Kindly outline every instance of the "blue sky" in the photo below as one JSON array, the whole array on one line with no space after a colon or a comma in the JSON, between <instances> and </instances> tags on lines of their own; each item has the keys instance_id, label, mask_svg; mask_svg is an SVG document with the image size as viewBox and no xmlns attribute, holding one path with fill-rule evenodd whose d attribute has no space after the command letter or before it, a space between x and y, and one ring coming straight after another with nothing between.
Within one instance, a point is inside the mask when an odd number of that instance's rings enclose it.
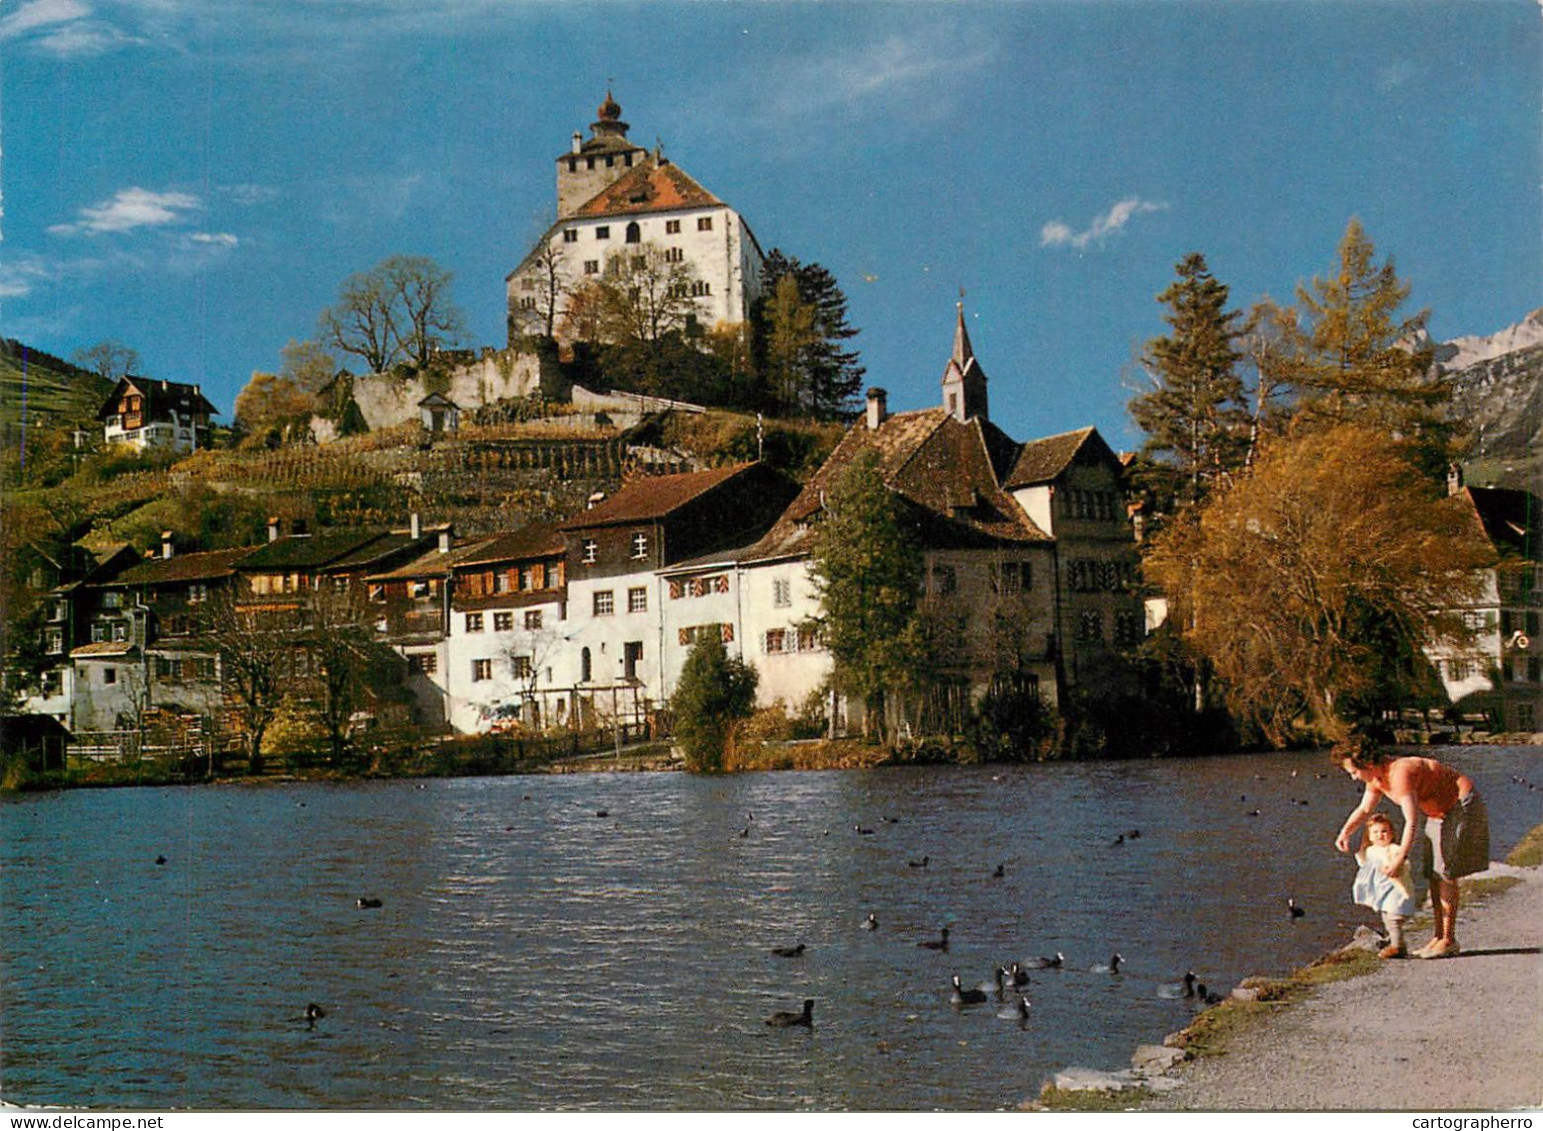
<instances>
[{"instance_id":1,"label":"blue sky","mask_svg":"<svg viewBox=\"0 0 1543 1131\"><path fill-rule=\"evenodd\" d=\"M1095 423L1117 448L1138 443L1125 411L1141 343L1164 329L1156 298L1184 253L1202 251L1239 308L1327 271L1352 215L1413 287L1409 309L1429 308L1435 337L1493 333L1543 305L1543 28L1532 0L1356 2L504 3L491 0L12 0L0 4L0 333L60 355L110 337L137 348L149 375L202 383L224 415L253 370L276 370L284 343L308 336L345 277L396 253L430 256L451 271L473 344L503 344L503 277L522 258L554 205L554 161L612 86L637 142L653 143L747 219L763 245L830 267L846 291L870 383L887 387L894 410L937 403L960 287L997 422L1021 440Z\"/></svg>"}]
</instances>

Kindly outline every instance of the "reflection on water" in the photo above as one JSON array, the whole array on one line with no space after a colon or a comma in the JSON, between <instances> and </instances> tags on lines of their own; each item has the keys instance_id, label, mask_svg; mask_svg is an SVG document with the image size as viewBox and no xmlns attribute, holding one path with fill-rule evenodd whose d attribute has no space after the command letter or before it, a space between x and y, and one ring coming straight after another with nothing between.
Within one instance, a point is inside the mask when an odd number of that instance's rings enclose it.
<instances>
[{"instance_id":1,"label":"reflection on water","mask_svg":"<svg viewBox=\"0 0 1543 1131\"><path fill-rule=\"evenodd\" d=\"M125 1107L393 1109L983 1110L1015 1106L1063 1066L1122 1067L1135 1047L1184 1026L1193 1008L1172 989L1187 968L1223 990L1249 974L1285 970L1315 956L1373 917L1349 902L1353 865L1331 843L1357 792L1316 755L733 776L604 775L348 784L88 791L13 799L4 810L0 1077L7 1101ZM1444 754L1476 775L1490 805L1497 856L1543 816L1543 800L1511 776L1543 781L1543 748L1474 749ZM990 981L995 966L1060 951L1065 967L1032 971L1030 1020L1020 1025L1010 999L960 1008L949 1003L954 972L968 988ZM815 998L814 1028L771 1029L765 1017ZM1117 950L1126 960L1117 974L1091 970ZM920 947L950 927L946 953ZM800 942L807 950L794 959L771 952ZM308 1029L308 1001L327 1014ZM1308 910L1293 921L1288 897Z\"/></svg>"}]
</instances>

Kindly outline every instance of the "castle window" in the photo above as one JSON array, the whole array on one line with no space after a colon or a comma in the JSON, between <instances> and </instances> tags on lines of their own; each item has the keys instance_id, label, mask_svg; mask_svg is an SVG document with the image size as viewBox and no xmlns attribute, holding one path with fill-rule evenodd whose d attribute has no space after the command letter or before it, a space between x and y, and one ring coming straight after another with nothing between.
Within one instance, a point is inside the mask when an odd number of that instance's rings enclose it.
<instances>
[{"instance_id":1,"label":"castle window","mask_svg":"<svg viewBox=\"0 0 1543 1131\"><path fill-rule=\"evenodd\" d=\"M625 236L625 242L631 244L637 243L641 242L641 232L640 225L636 222L630 222L627 226Z\"/></svg>"},{"instance_id":2,"label":"castle window","mask_svg":"<svg viewBox=\"0 0 1543 1131\"><path fill-rule=\"evenodd\" d=\"M422 653L410 653L407 657L407 666L410 673L423 675L432 674L437 671L437 655L431 651Z\"/></svg>"},{"instance_id":3,"label":"castle window","mask_svg":"<svg viewBox=\"0 0 1543 1131\"><path fill-rule=\"evenodd\" d=\"M513 612L494 612L493 617L493 625L494 631L501 632L513 631Z\"/></svg>"},{"instance_id":4,"label":"castle window","mask_svg":"<svg viewBox=\"0 0 1543 1131\"><path fill-rule=\"evenodd\" d=\"M571 157L568 160L568 168L570 173L577 172L577 158Z\"/></svg>"},{"instance_id":5,"label":"castle window","mask_svg":"<svg viewBox=\"0 0 1543 1131\"><path fill-rule=\"evenodd\" d=\"M527 631L539 631L542 627L542 610L527 610L524 615L524 626Z\"/></svg>"},{"instance_id":6,"label":"castle window","mask_svg":"<svg viewBox=\"0 0 1543 1131\"><path fill-rule=\"evenodd\" d=\"M563 242L568 243L577 242L579 237L578 229L568 228L563 230Z\"/></svg>"},{"instance_id":7,"label":"castle window","mask_svg":"<svg viewBox=\"0 0 1543 1131\"><path fill-rule=\"evenodd\" d=\"M522 296L519 303L520 310L535 310L538 302L534 296Z\"/></svg>"},{"instance_id":8,"label":"castle window","mask_svg":"<svg viewBox=\"0 0 1543 1131\"><path fill-rule=\"evenodd\" d=\"M608 240L610 237L610 230L609 226L598 226L595 230L595 236L597 240Z\"/></svg>"},{"instance_id":9,"label":"castle window","mask_svg":"<svg viewBox=\"0 0 1543 1131\"><path fill-rule=\"evenodd\" d=\"M697 224L697 231L711 231L713 227L712 218L711 216L698 217Z\"/></svg>"},{"instance_id":10,"label":"castle window","mask_svg":"<svg viewBox=\"0 0 1543 1131\"><path fill-rule=\"evenodd\" d=\"M607 155L606 160L606 166L609 168L614 167L614 155Z\"/></svg>"},{"instance_id":11,"label":"castle window","mask_svg":"<svg viewBox=\"0 0 1543 1131\"><path fill-rule=\"evenodd\" d=\"M684 253L682 249L677 247L672 247L665 250L663 256L665 262L672 263L678 263L683 261L684 257Z\"/></svg>"},{"instance_id":12,"label":"castle window","mask_svg":"<svg viewBox=\"0 0 1543 1131\"><path fill-rule=\"evenodd\" d=\"M690 286L690 293L694 296L706 296L711 294L710 284L702 280L696 280Z\"/></svg>"},{"instance_id":13,"label":"castle window","mask_svg":"<svg viewBox=\"0 0 1543 1131\"><path fill-rule=\"evenodd\" d=\"M633 153L630 151L624 155L624 162L625 166L630 168L633 164Z\"/></svg>"},{"instance_id":14,"label":"castle window","mask_svg":"<svg viewBox=\"0 0 1543 1131\"><path fill-rule=\"evenodd\" d=\"M586 166L589 171L595 169L595 158L592 156L586 158Z\"/></svg>"},{"instance_id":15,"label":"castle window","mask_svg":"<svg viewBox=\"0 0 1543 1131\"><path fill-rule=\"evenodd\" d=\"M648 605L646 587L634 587L628 589L628 613L646 612Z\"/></svg>"},{"instance_id":16,"label":"castle window","mask_svg":"<svg viewBox=\"0 0 1543 1131\"><path fill-rule=\"evenodd\" d=\"M530 679L533 669L530 656L525 655L514 655L510 657L512 675L519 679Z\"/></svg>"},{"instance_id":17,"label":"castle window","mask_svg":"<svg viewBox=\"0 0 1543 1131\"><path fill-rule=\"evenodd\" d=\"M583 268L584 274L589 275L598 274L600 269L599 261L595 260L586 260L583 264Z\"/></svg>"},{"instance_id":18,"label":"castle window","mask_svg":"<svg viewBox=\"0 0 1543 1131\"><path fill-rule=\"evenodd\" d=\"M667 220L665 226L666 234L679 234L681 230L681 220Z\"/></svg>"},{"instance_id":19,"label":"castle window","mask_svg":"<svg viewBox=\"0 0 1543 1131\"><path fill-rule=\"evenodd\" d=\"M473 682L490 680L492 676L492 660L485 658L472 660L472 678Z\"/></svg>"},{"instance_id":20,"label":"castle window","mask_svg":"<svg viewBox=\"0 0 1543 1131\"><path fill-rule=\"evenodd\" d=\"M593 616L609 616L614 614L614 593L610 590L593 592Z\"/></svg>"},{"instance_id":21,"label":"castle window","mask_svg":"<svg viewBox=\"0 0 1543 1131\"><path fill-rule=\"evenodd\" d=\"M479 633L484 631L484 620L483 613L469 613L465 614L464 629L466 633Z\"/></svg>"}]
</instances>

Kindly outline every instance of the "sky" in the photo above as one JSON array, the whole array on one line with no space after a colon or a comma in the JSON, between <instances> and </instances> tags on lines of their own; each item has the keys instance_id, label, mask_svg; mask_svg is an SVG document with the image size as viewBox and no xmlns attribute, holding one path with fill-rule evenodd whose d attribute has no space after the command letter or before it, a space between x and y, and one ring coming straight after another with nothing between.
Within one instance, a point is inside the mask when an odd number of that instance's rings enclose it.
<instances>
[{"instance_id":1,"label":"sky","mask_svg":"<svg viewBox=\"0 0 1543 1131\"><path fill-rule=\"evenodd\" d=\"M110 338L137 349L145 375L201 383L225 420L252 371L276 371L286 342L309 337L345 278L395 254L426 255L451 272L471 345L504 346L504 279L538 237L555 208L555 161L612 89L636 142L663 152L746 219L762 246L828 267L845 291L869 383L887 388L892 411L937 405L960 297L997 423L1020 441L1095 424L1116 449L1140 446L1124 406L1141 381L1140 347L1165 329L1157 297L1186 253L1201 252L1239 310L1327 273L1352 216L1412 289L1407 313L1428 309L1435 339L1498 332L1543 305L1543 23L1535 0L1012 2L499 2L488 0L4 0L0 5L0 334L60 356Z\"/></svg>"}]
</instances>

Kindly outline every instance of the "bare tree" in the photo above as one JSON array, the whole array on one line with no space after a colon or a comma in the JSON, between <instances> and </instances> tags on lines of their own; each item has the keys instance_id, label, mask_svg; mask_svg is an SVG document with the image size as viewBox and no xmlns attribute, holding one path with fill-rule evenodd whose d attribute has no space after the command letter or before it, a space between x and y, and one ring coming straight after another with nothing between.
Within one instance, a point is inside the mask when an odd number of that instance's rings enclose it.
<instances>
[{"instance_id":1,"label":"bare tree","mask_svg":"<svg viewBox=\"0 0 1543 1131\"><path fill-rule=\"evenodd\" d=\"M450 300L449 289L452 276L427 257L392 256L369 271L350 276L341 287L338 301L321 313L319 327L324 344L362 359L371 372L383 372L401 360L419 367L426 365L438 349L454 345L462 332L462 315Z\"/></svg>"},{"instance_id":2,"label":"bare tree","mask_svg":"<svg viewBox=\"0 0 1543 1131\"><path fill-rule=\"evenodd\" d=\"M71 358L72 362L81 368L93 371L106 382L115 384L119 379L132 373L140 368L140 357L134 349L114 340L108 340L74 351Z\"/></svg>"},{"instance_id":3,"label":"bare tree","mask_svg":"<svg viewBox=\"0 0 1543 1131\"><path fill-rule=\"evenodd\" d=\"M214 593L203 609L201 632L206 647L217 654L224 695L239 718L251 773L262 772L262 742L285 690L284 673L292 645L293 632L287 612L240 608L232 586Z\"/></svg>"},{"instance_id":4,"label":"bare tree","mask_svg":"<svg viewBox=\"0 0 1543 1131\"><path fill-rule=\"evenodd\" d=\"M527 261L527 270L523 280L531 281L529 304L520 304L511 296L508 314L510 341L520 335L554 337L559 314L564 306L564 300L573 289L568 270L568 262L559 243L544 239Z\"/></svg>"}]
</instances>

